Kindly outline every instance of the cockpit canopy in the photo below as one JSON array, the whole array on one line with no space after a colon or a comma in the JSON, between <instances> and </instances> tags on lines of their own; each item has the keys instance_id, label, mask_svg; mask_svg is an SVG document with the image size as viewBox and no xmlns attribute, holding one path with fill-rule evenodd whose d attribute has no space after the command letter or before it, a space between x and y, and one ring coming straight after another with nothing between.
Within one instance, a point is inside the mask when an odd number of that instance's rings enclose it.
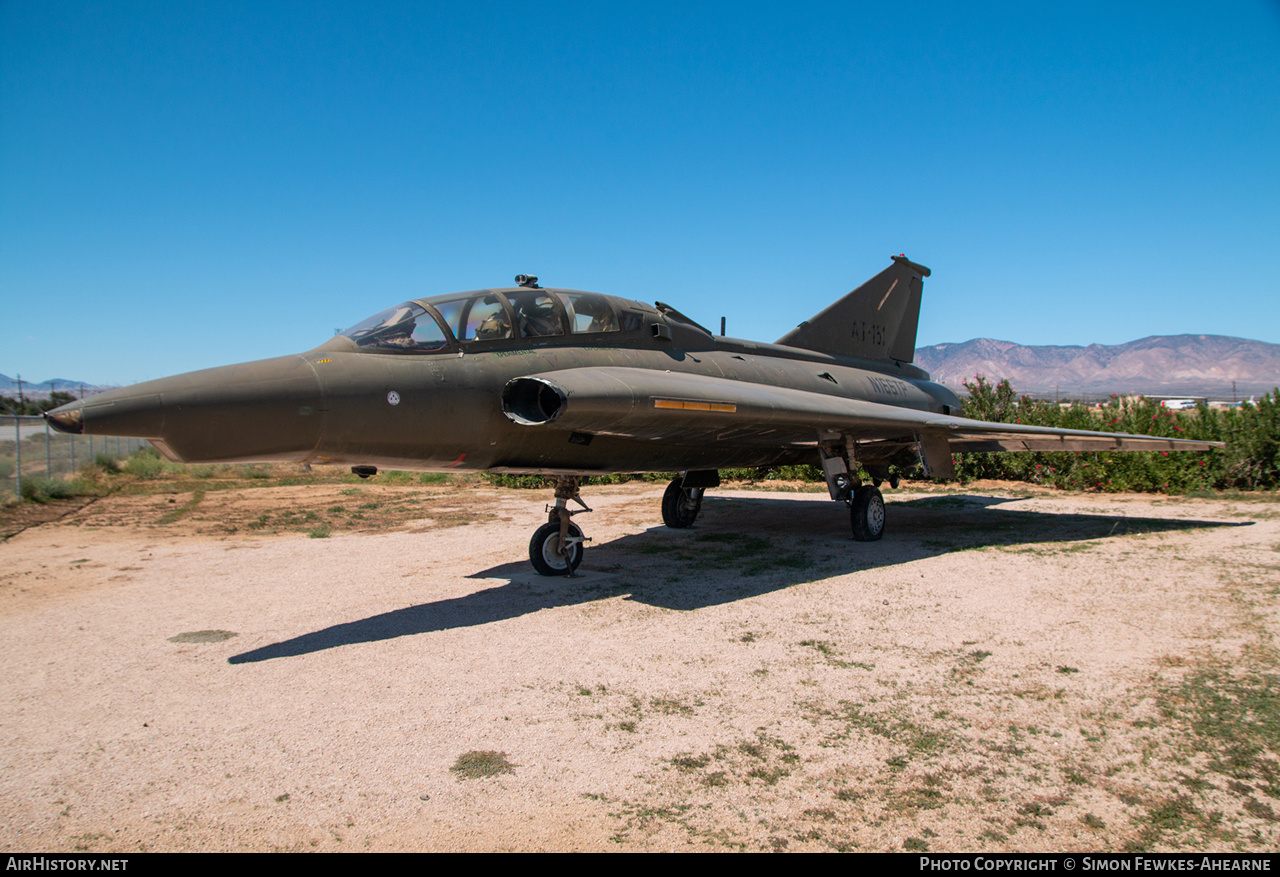
<instances>
[{"instance_id":1,"label":"cockpit canopy","mask_svg":"<svg viewBox=\"0 0 1280 877\"><path fill-rule=\"evenodd\" d=\"M631 331L643 326L645 306L593 292L528 288L502 290L484 290L412 300L387 309L341 332L364 350L432 352L483 342Z\"/></svg>"}]
</instances>

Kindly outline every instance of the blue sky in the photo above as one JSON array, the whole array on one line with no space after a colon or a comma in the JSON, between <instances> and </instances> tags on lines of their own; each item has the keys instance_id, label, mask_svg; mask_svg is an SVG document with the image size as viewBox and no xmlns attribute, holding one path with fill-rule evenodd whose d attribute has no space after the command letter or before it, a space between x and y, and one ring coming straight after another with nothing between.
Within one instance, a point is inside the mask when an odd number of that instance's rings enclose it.
<instances>
[{"instance_id":1,"label":"blue sky","mask_svg":"<svg viewBox=\"0 0 1280 877\"><path fill-rule=\"evenodd\" d=\"M730 335L771 341L886 265L898 251L931 267L918 340L921 345L987 336L1029 344L1119 343L1154 334L1210 333L1280 341L1280 6L1275 0L1204 3L694 3L89 2L0 0L0 373L120 383L307 349L372 313L406 298L510 283L515 273L537 273L544 283L669 302L708 326L727 316Z\"/></svg>"}]
</instances>

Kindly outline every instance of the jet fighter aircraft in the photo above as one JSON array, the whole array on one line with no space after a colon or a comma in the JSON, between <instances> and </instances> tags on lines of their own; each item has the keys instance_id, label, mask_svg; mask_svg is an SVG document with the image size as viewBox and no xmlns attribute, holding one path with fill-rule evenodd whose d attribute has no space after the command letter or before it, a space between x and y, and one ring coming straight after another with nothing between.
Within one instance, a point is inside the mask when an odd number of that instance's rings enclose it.
<instances>
[{"instance_id":1,"label":"jet fighter aircraft","mask_svg":"<svg viewBox=\"0 0 1280 877\"><path fill-rule=\"evenodd\" d=\"M530 542L530 561L543 575L572 575L582 559L584 536L571 519L581 477L600 474L677 471L662 500L662 518L668 527L687 528L697 519L704 491L719 485L718 469L819 462L832 499L848 504L854 540L877 541L884 531L885 508L878 484L891 479L889 466L921 462L927 475L944 478L953 474L952 453L968 451L1207 450L1218 443L974 421L961 416L957 395L912 364L923 284L930 270L899 255L883 271L770 345L715 335L666 303L647 304L586 291L539 287L536 277L518 275L514 286L414 299L375 314L306 353L189 373L118 389L55 409L45 416L63 432L148 438L168 459L185 462L291 462L347 466L366 478L382 468L436 471L484 470L557 476L556 505ZM861 483L859 464L873 483Z\"/></svg>"}]
</instances>

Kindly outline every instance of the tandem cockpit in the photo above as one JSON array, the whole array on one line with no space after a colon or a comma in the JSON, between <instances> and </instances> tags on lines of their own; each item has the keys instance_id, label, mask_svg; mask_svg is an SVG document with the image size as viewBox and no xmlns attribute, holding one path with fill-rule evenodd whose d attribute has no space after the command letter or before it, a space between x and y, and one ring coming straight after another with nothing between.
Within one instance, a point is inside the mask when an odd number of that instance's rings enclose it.
<instances>
[{"instance_id":1,"label":"tandem cockpit","mask_svg":"<svg viewBox=\"0 0 1280 877\"><path fill-rule=\"evenodd\" d=\"M535 277L519 276L515 288L481 290L411 300L382 311L340 333L364 351L382 353L424 353L463 350L478 344L487 349L487 342L570 342L572 336L633 332L658 313L652 306L598 293L537 287Z\"/></svg>"}]
</instances>

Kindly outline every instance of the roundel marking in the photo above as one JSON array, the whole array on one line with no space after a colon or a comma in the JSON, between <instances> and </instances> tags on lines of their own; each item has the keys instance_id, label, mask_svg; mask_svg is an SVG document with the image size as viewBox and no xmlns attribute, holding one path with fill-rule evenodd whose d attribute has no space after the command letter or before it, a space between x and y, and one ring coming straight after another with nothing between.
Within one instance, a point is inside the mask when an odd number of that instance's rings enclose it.
<instances>
[{"instance_id":1,"label":"roundel marking","mask_svg":"<svg viewBox=\"0 0 1280 877\"><path fill-rule=\"evenodd\" d=\"M393 390L387 393L387 402L393 406L400 404L400 396L398 392Z\"/></svg>"}]
</instances>

